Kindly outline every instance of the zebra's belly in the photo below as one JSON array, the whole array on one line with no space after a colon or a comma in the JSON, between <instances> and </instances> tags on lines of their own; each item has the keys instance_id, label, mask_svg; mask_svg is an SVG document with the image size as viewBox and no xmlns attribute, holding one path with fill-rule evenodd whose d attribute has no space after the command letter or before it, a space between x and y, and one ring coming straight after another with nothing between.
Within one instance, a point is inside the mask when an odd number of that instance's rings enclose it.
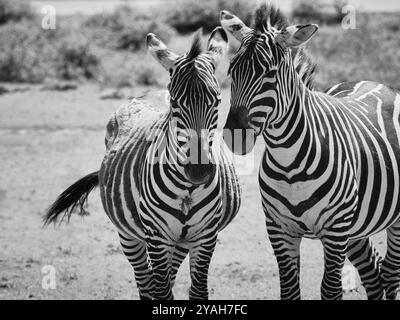
<instances>
[{"instance_id":1,"label":"zebra's belly","mask_svg":"<svg viewBox=\"0 0 400 320\"><path fill-rule=\"evenodd\" d=\"M350 230L350 237L353 239L365 238L384 230L400 219L400 204L399 181L399 177L396 178L392 176L394 183L388 183L388 179L379 179L379 181L373 179L365 183L363 188L359 184L358 205L355 213L354 222Z\"/></svg>"}]
</instances>

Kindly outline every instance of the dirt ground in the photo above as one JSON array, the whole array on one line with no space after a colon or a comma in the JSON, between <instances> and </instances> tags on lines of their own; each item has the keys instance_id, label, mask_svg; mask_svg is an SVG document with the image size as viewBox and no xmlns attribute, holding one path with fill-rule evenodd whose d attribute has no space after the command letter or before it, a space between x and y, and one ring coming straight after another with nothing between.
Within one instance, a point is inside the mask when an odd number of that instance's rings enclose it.
<instances>
[{"instance_id":1,"label":"dirt ground","mask_svg":"<svg viewBox=\"0 0 400 320\"><path fill-rule=\"evenodd\" d=\"M116 231L102 209L98 189L89 199L90 216L83 218L73 216L69 225L42 228L42 217L46 209L65 188L82 176L99 168L104 152L104 127L110 115L124 100L100 100L100 91L96 86L84 85L77 90L64 92L41 91L39 86L30 86L30 91L0 95L0 299L137 299L138 295L131 267L120 249ZM253 174L240 176L243 189L242 207L237 218L220 234L217 247L210 268L209 286L211 299L279 299L278 270L272 250L267 238L257 181L259 160L264 146L260 141L255 149ZM301 277L302 295L304 299L319 299L319 288L323 270L322 248L319 241L303 240L301 250ZM186 299L189 283L188 265L186 260L179 272L174 292L177 299ZM56 273L56 289L46 289L41 286L47 265L53 266ZM366 299L365 292L357 279L357 289L345 293L345 299ZM375 243L383 254L385 249L385 238L382 234L375 237ZM225 105L229 94L225 90L223 98ZM136 89L133 94L139 94L143 89Z\"/></svg>"}]
</instances>

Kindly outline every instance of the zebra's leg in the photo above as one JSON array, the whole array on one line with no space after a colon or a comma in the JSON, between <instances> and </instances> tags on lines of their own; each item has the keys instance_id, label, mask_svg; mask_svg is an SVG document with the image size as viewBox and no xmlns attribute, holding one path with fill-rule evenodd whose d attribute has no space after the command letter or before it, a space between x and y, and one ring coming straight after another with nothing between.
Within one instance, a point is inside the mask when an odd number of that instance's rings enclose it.
<instances>
[{"instance_id":1,"label":"zebra's leg","mask_svg":"<svg viewBox=\"0 0 400 320\"><path fill-rule=\"evenodd\" d=\"M280 281L280 296L282 300L298 300L301 298L300 285L300 249L301 237L294 237L289 235L271 219L270 220L267 215L266 226L267 224L268 236L270 241L278 264Z\"/></svg>"},{"instance_id":2,"label":"zebra's leg","mask_svg":"<svg viewBox=\"0 0 400 320\"><path fill-rule=\"evenodd\" d=\"M147 239L147 248L150 260L154 278L155 286L153 298L159 300L170 300L174 299L172 288L171 278L172 272L172 257L174 249L174 245L169 243L163 242L158 239Z\"/></svg>"},{"instance_id":3,"label":"zebra's leg","mask_svg":"<svg viewBox=\"0 0 400 320\"><path fill-rule=\"evenodd\" d=\"M357 269L368 296L368 300L376 300L383 299L384 295L384 290L380 275L380 268L381 258L379 254L376 250L370 238L363 239L350 241L347 250L347 256L349 260Z\"/></svg>"},{"instance_id":4,"label":"zebra's leg","mask_svg":"<svg viewBox=\"0 0 400 320\"><path fill-rule=\"evenodd\" d=\"M129 239L119 234L120 238L120 241L123 251L134 270L135 278L137 285L140 297L143 300L153 299L152 298L154 287L153 275L149 265L149 262L147 253L146 244L138 239L130 238Z\"/></svg>"},{"instance_id":5,"label":"zebra's leg","mask_svg":"<svg viewBox=\"0 0 400 320\"><path fill-rule=\"evenodd\" d=\"M172 262L171 281L171 286L173 287L175 283L176 277L178 271L180 266L187 255L189 251L186 247L178 246L179 245L175 246L174 252L172 258Z\"/></svg>"},{"instance_id":6,"label":"zebra's leg","mask_svg":"<svg viewBox=\"0 0 400 320\"><path fill-rule=\"evenodd\" d=\"M397 222L396 224L387 229L387 251L381 267L381 272L383 283L385 289L386 299L391 300L395 300L397 295L397 291L399 287L400 281L400 222Z\"/></svg>"},{"instance_id":7,"label":"zebra's leg","mask_svg":"<svg viewBox=\"0 0 400 320\"><path fill-rule=\"evenodd\" d=\"M189 292L189 300L208 300L208 273L209 267L211 260L215 247L217 238L217 234L216 234L210 238L206 239L202 239L200 244L193 246L190 250L190 264L191 286Z\"/></svg>"},{"instance_id":8,"label":"zebra's leg","mask_svg":"<svg viewBox=\"0 0 400 320\"><path fill-rule=\"evenodd\" d=\"M331 235L322 238L322 241L324 249L324 273L321 288L321 298L324 300L340 300L343 298L342 281L342 271L344 264L346 256L348 242L348 238L341 235L337 236Z\"/></svg>"}]
</instances>

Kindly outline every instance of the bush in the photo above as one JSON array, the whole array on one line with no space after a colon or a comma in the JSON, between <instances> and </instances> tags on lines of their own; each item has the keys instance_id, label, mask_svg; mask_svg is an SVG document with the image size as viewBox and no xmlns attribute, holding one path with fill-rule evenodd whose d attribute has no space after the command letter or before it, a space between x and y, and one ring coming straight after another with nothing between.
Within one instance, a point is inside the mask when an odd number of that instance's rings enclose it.
<instances>
[{"instance_id":1,"label":"bush","mask_svg":"<svg viewBox=\"0 0 400 320\"><path fill-rule=\"evenodd\" d=\"M134 51L138 50L144 46L146 35L151 32L156 34L166 42L175 34L174 30L168 25L157 18L145 13L138 13L128 6L121 6L112 13L108 14L97 14L90 17L84 24L87 30L88 36L90 37L100 45L110 48Z\"/></svg>"},{"instance_id":2,"label":"bush","mask_svg":"<svg viewBox=\"0 0 400 320\"><path fill-rule=\"evenodd\" d=\"M357 28L354 30L345 30L337 28L331 28L321 29L318 35L308 43L309 50L315 58L318 64L317 81L317 88L324 89L341 82L369 80L379 82L400 89L400 79L398 75L400 68L400 56L397 49L400 45L400 34L381 29L381 32L376 32L376 19L367 14L363 15L359 14L357 17Z\"/></svg>"},{"instance_id":3,"label":"bush","mask_svg":"<svg viewBox=\"0 0 400 320\"><path fill-rule=\"evenodd\" d=\"M295 2L292 13L293 19L297 21L297 22L306 23L333 24L337 24L341 22L345 16L342 12L342 8L346 5L346 1L342 0L323 0L319 1L307 0L300 0Z\"/></svg>"},{"instance_id":4,"label":"bush","mask_svg":"<svg viewBox=\"0 0 400 320\"><path fill-rule=\"evenodd\" d=\"M0 81L38 83L50 78L56 78L69 80L72 79L85 78L90 79L95 77L99 60L93 51L93 47L88 43L87 39L76 30L64 28L59 28L55 30L43 30L40 25L31 21L26 21L15 23L9 23L0 27Z\"/></svg>"},{"instance_id":5,"label":"bush","mask_svg":"<svg viewBox=\"0 0 400 320\"><path fill-rule=\"evenodd\" d=\"M148 52L143 50L134 53L127 51L109 52L102 56L101 69L101 74L100 79L103 85L108 86L113 86L118 88L122 87L138 85L163 87L167 84L169 77L168 72L162 68L159 64Z\"/></svg>"},{"instance_id":6,"label":"bush","mask_svg":"<svg viewBox=\"0 0 400 320\"><path fill-rule=\"evenodd\" d=\"M52 75L53 69L49 65L50 63L49 58L54 57L55 53L52 47L50 47L44 35L43 30L35 24L27 23L10 23L0 27L0 81L23 82L41 82L47 77Z\"/></svg>"},{"instance_id":7,"label":"bush","mask_svg":"<svg viewBox=\"0 0 400 320\"><path fill-rule=\"evenodd\" d=\"M25 19L33 19L34 15L33 9L27 1L19 0L0 0L0 25Z\"/></svg>"},{"instance_id":8,"label":"bush","mask_svg":"<svg viewBox=\"0 0 400 320\"><path fill-rule=\"evenodd\" d=\"M73 80L82 78L91 79L95 78L98 74L98 67L100 63L100 59L94 52L93 48L86 37L78 33L72 33L74 34L69 34L60 39L59 43L57 45L56 70L58 79Z\"/></svg>"},{"instance_id":9,"label":"bush","mask_svg":"<svg viewBox=\"0 0 400 320\"><path fill-rule=\"evenodd\" d=\"M192 32L202 27L204 31L209 32L219 25L219 15L221 10L227 10L239 16L247 25L251 24L252 14L255 8L255 4L250 4L250 1L244 0L206 0L202 1L194 0L188 0L183 2L181 6L168 9L166 14L168 23L180 33L187 33Z\"/></svg>"}]
</instances>

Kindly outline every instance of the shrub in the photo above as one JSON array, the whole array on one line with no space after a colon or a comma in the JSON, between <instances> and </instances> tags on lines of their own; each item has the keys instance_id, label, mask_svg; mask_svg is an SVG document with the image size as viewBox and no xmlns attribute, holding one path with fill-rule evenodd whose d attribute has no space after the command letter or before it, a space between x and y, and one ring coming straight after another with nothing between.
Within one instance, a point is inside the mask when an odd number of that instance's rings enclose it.
<instances>
[{"instance_id":1,"label":"shrub","mask_svg":"<svg viewBox=\"0 0 400 320\"><path fill-rule=\"evenodd\" d=\"M319 1L307 0L300 0L295 2L292 13L293 19L299 22L306 23L311 23L309 22L324 24L337 24L341 22L345 16L342 12L342 8L346 5L346 1L342 0L323 0Z\"/></svg>"},{"instance_id":2,"label":"shrub","mask_svg":"<svg viewBox=\"0 0 400 320\"><path fill-rule=\"evenodd\" d=\"M315 38L309 42L309 50L313 55L318 63L317 82L317 88L324 89L341 82L367 80L376 81L400 89L400 80L398 76L398 70L400 70L400 56L397 52L400 45L400 35L397 33L392 34L387 32L384 33L376 32L376 25L368 14L363 15L359 14L357 18L357 29L353 30L346 30L335 28L323 28Z\"/></svg>"},{"instance_id":3,"label":"shrub","mask_svg":"<svg viewBox=\"0 0 400 320\"><path fill-rule=\"evenodd\" d=\"M122 51L111 53L107 53L102 56L101 71L101 77L100 77L102 84L108 86L121 87L139 85L165 87L169 79L168 72L163 69L159 64L148 52L143 50L134 53L126 51Z\"/></svg>"},{"instance_id":4,"label":"shrub","mask_svg":"<svg viewBox=\"0 0 400 320\"><path fill-rule=\"evenodd\" d=\"M91 45L86 37L76 32L74 32L61 38L57 44L56 70L58 78L69 80L82 78L91 79L95 78L98 74L98 67L100 62L99 58L95 53L92 45Z\"/></svg>"},{"instance_id":5,"label":"shrub","mask_svg":"<svg viewBox=\"0 0 400 320\"><path fill-rule=\"evenodd\" d=\"M55 56L54 50L48 43L41 28L35 24L27 23L10 23L0 27L0 81L23 82L40 82L49 76L54 75L53 70L50 65L51 58Z\"/></svg>"},{"instance_id":6,"label":"shrub","mask_svg":"<svg viewBox=\"0 0 400 320\"><path fill-rule=\"evenodd\" d=\"M33 9L27 1L19 0L0 0L0 25L25 19L33 19L34 15Z\"/></svg>"},{"instance_id":7,"label":"shrub","mask_svg":"<svg viewBox=\"0 0 400 320\"><path fill-rule=\"evenodd\" d=\"M227 10L241 17L241 19L247 24L251 23L252 12L255 10L255 4L250 4L250 1L244 0L206 0L202 1L194 0L188 0L183 2L181 6L168 9L166 14L168 23L180 33L187 33L192 32L202 27L204 31L209 32L217 26L219 25L219 15L221 10Z\"/></svg>"},{"instance_id":8,"label":"shrub","mask_svg":"<svg viewBox=\"0 0 400 320\"><path fill-rule=\"evenodd\" d=\"M174 30L168 25L157 18L145 13L138 13L128 6L123 6L116 9L113 13L107 14L97 14L90 17L84 24L87 30L88 36L101 45L114 49L118 49L134 51L138 50L144 46L146 35L151 32L156 34L166 42L174 35Z\"/></svg>"},{"instance_id":9,"label":"shrub","mask_svg":"<svg viewBox=\"0 0 400 320\"><path fill-rule=\"evenodd\" d=\"M89 44L87 39L76 30L64 28L59 28L55 30L43 30L40 25L31 21L26 21L15 23L9 23L0 27L0 81L39 83L49 78L70 79L86 78L90 79L96 76L96 68L99 63L99 58L93 53L93 47Z\"/></svg>"}]
</instances>

